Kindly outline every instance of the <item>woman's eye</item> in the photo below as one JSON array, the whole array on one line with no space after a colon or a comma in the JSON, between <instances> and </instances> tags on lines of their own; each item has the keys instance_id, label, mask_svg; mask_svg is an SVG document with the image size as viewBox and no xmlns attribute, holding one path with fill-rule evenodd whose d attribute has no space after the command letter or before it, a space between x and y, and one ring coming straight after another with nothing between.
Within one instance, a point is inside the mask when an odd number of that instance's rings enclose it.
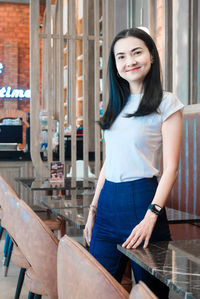
<instances>
[{"instance_id":1,"label":"woman's eye","mask_svg":"<svg viewBox=\"0 0 200 299\"><path fill-rule=\"evenodd\" d=\"M134 52L134 55L140 55L141 53L141 51L138 51Z\"/></svg>"},{"instance_id":2,"label":"woman's eye","mask_svg":"<svg viewBox=\"0 0 200 299\"><path fill-rule=\"evenodd\" d=\"M118 56L118 60L121 60L125 57L122 55L120 56Z\"/></svg>"}]
</instances>

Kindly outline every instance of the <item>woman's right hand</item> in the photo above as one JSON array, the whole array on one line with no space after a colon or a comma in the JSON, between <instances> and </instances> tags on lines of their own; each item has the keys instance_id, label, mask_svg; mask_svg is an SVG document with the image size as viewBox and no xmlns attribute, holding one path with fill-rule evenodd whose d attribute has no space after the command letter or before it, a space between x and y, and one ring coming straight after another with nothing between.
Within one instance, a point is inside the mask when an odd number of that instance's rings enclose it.
<instances>
[{"instance_id":1,"label":"woman's right hand","mask_svg":"<svg viewBox=\"0 0 200 299\"><path fill-rule=\"evenodd\" d=\"M88 216L84 231L84 235L85 235L86 242L88 245L89 246L90 246L90 242L93 228L96 216L96 212L95 214L94 212L90 210Z\"/></svg>"}]
</instances>

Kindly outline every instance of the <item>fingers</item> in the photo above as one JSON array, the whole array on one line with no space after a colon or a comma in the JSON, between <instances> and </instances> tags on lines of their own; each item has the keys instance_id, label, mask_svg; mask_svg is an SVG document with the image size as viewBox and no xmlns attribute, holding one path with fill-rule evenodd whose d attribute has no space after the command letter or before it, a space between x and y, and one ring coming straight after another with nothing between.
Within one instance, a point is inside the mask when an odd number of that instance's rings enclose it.
<instances>
[{"instance_id":1,"label":"fingers","mask_svg":"<svg viewBox=\"0 0 200 299\"><path fill-rule=\"evenodd\" d=\"M129 237L127 239L122 245L122 247L129 249L131 248L136 249L144 240L144 244L143 248L146 248L148 245L150 237L148 233L146 234L142 233L139 231L137 231L133 230Z\"/></svg>"},{"instance_id":2,"label":"fingers","mask_svg":"<svg viewBox=\"0 0 200 299\"><path fill-rule=\"evenodd\" d=\"M122 247L126 247L128 249L132 248L134 249L138 247L142 242L144 239L145 238L141 235L142 236L136 235L133 237L129 236L129 237L122 245Z\"/></svg>"},{"instance_id":3,"label":"fingers","mask_svg":"<svg viewBox=\"0 0 200 299\"><path fill-rule=\"evenodd\" d=\"M122 245L122 247L125 247L126 249L127 246L131 241L133 237L132 236L132 232L131 234Z\"/></svg>"},{"instance_id":4,"label":"fingers","mask_svg":"<svg viewBox=\"0 0 200 299\"><path fill-rule=\"evenodd\" d=\"M85 239L88 246L90 246L91 236L91 232L88 232L90 231L86 228L84 231Z\"/></svg>"},{"instance_id":5,"label":"fingers","mask_svg":"<svg viewBox=\"0 0 200 299\"><path fill-rule=\"evenodd\" d=\"M147 237L146 237L143 248L147 248L148 244L149 244L149 239L151 238Z\"/></svg>"},{"instance_id":6,"label":"fingers","mask_svg":"<svg viewBox=\"0 0 200 299\"><path fill-rule=\"evenodd\" d=\"M89 247L90 244L89 235L88 234L88 230L86 229L85 228L84 233L86 242Z\"/></svg>"}]
</instances>

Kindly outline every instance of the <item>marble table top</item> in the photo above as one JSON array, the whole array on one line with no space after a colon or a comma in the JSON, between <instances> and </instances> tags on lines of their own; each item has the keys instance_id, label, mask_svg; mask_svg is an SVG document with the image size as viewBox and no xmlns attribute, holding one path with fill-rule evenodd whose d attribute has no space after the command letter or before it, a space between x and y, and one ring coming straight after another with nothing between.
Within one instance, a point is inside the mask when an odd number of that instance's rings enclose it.
<instances>
[{"instance_id":1,"label":"marble table top","mask_svg":"<svg viewBox=\"0 0 200 299\"><path fill-rule=\"evenodd\" d=\"M177 240L179 241L161 242L152 243L145 249L141 248L135 249L126 249L121 247L121 245L118 245L118 249L124 254L137 263L172 289L179 293L183 298L188 299L200 299L200 240Z\"/></svg>"},{"instance_id":2,"label":"marble table top","mask_svg":"<svg viewBox=\"0 0 200 299\"><path fill-rule=\"evenodd\" d=\"M22 178L15 178L15 180L21 184L26 188L33 191L35 190L42 191L48 191L61 190L80 189L94 189L95 187L95 180L87 179L89 180L78 180L70 178L65 178L64 182L50 182L49 178L24 178L20 177Z\"/></svg>"}]
</instances>

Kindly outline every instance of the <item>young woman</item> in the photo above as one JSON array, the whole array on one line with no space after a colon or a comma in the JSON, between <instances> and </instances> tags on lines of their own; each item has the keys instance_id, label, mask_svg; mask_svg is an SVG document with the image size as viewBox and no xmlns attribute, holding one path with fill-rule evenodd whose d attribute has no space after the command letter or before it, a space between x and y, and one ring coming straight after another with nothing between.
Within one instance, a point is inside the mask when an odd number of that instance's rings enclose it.
<instances>
[{"instance_id":1,"label":"young woman","mask_svg":"<svg viewBox=\"0 0 200 299\"><path fill-rule=\"evenodd\" d=\"M90 252L119 282L122 277L125 265L125 258L117 249L116 245L120 243L127 248L147 247L150 241L157 241L170 240L170 234L166 214L164 207L168 196L176 179L178 168L182 126L182 112L183 104L171 93L163 91L161 81L160 65L158 51L152 38L143 30L135 28L122 31L116 36L111 46L109 61L109 77L110 89L108 106L99 124L104 131L106 147L106 160L101 170L95 194L90 209L85 229L86 240L90 247ZM133 270L136 282L143 279L159 298L168 298L168 288L134 263L132 263ZM162 175L158 183L161 155L163 159L163 170Z\"/></svg>"}]
</instances>

